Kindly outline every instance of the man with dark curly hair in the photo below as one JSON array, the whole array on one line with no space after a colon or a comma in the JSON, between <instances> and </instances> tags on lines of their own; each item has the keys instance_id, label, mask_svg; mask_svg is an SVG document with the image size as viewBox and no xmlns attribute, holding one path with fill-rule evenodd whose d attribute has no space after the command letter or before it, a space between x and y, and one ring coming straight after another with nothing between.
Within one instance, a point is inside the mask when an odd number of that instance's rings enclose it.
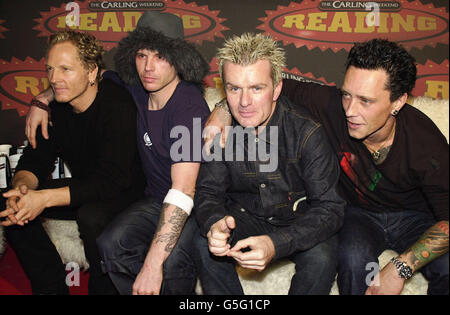
<instances>
[{"instance_id":1,"label":"man with dark curly hair","mask_svg":"<svg viewBox=\"0 0 450 315\"><path fill-rule=\"evenodd\" d=\"M0 213L0 217L6 218L2 225L7 226L6 235L31 283L33 294L69 294L66 283L66 270L56 249L46 233L39 218L44 217L76 220L84 244L85 254L90 265L89 294L116 293L115 287L107 275L102 272L96 239L117 214L143 196L144 180L136 144L136 109L132 98L126 89L108 79L102 79L99 74L103 66L102 58L103 48L93 35L71 31L61 31L50 37L46 61L47 76L55 99L49 104L52 114L52 126L49 130L50 137L47 141L38 132L37 149L27 147L18 164L12 184L13 188L4 195L7 199L7 209ZM64 159L71 171L72 178L48 180L58 155Z\"/></svg>"},{"instance_id":2,"label":"man with dark curly hair","mask_svg":"<svg viewBox=\"0 0 450 315\"><path fill-rule=\"evenodd\" d=\"M416 82L416 68L414 58L404 49L395 43L382 39L374 39L369 41L355 44L348 56L344 81L340 90L333 87L284 79L282 94L287 96L295 104L305 105L323 126L341 166L340 191L348 205L340 235L338 286L341 294L401 294L405 281L415 272L420 270L429 282L428 294L448 294L449 263L448 258L448 220L449 210L448 189L449 179L448 156L448 145L444 136L427 116L406 103L408 97ZM377 265L379 255L387 248L393 249L400 254L381 270L375 280L370 277ZM210 117L211 125L222 125L229 115L222 113L218 119ZM223 107L216 110L223 112Z\"/></svg>"},{"instance_id":3,"label":"man with dark curly hair","mask_svg":"<svg viewBox=\"0 0 450 315\"><path fill-rule=\"evenodd\" d=\"M193 294L197 277L187 255L181 248L189 248L193 233L198 229L196 221L188 217L193 207L196 180L202 158L198 156L200 146L195 146L194 142L201 139L201 129L210 113L208 106L203 97L202 79L209 72L209 66L194 46L183 39L184 33L181 18L171 14L148 11L139 19L136 29L120 41L115 57L116 68L120 77L134 96L138 111L138 147L147 181L146 198L133 205L110 226L97 241L104 263L104 270L107 271L121 294ZM190 268L184 267L184 256ZM174 150L180 143L184 143L179 150ZM103 76L115 76L111 71Z\"/></svg>"}]
</instances>

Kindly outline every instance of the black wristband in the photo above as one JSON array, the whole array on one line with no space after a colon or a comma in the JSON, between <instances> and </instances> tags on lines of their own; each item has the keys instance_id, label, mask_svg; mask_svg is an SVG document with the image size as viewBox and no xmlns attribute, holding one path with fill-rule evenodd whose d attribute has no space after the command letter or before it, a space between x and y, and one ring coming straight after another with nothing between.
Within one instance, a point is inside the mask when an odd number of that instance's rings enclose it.
<instances>
[{"instance_id":1,"label":"black wristband","mask_svg":"<svg viewBox=\"0 0 450 315\"><path fill-rule=\"evenodd\" d=\"M51 111L49 106L40 101L35 98L34 97L31 101L30 106L35 106L48 112L49 114L50 112Z\"/></svg>"}]
</instances>

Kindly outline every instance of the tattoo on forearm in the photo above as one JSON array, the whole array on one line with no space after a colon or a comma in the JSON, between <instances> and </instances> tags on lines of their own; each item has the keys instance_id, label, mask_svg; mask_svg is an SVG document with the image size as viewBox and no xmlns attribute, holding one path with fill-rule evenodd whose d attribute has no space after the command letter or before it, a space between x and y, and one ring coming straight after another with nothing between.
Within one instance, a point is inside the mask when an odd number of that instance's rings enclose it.
<instances>
[{"instance_id":1,"label":"tattoo on forearm","mask_svg":"<svg viewBox=\"0 0 450 315\"><path fill-rule=\"evenodd\" d=\"M171 205L165 202L161 210L161 215L155 235L155 241L158 243L166 243L165 250L167 252L171 252L175 246L183 228L188 215L186 212L178 207L175 207L172 216L168 219L167 223L171 223L171 227L169 232L161 234L162 228L166 223L165 214L165 210Z\"/></svg>"},{"instance_id":2,"label":"tattoo on forearm","mask_svg":"<svg viewBox=\"0 0 450 315\"><path fill-rule=\"evenodd\" d=\"M413 267L415 271L419 269L425 265L448 251L449 247L449 229L448 220L439 222L424 233L421 237L407 252L407 259L411 267Z\"/></svg>"}]
</instances>

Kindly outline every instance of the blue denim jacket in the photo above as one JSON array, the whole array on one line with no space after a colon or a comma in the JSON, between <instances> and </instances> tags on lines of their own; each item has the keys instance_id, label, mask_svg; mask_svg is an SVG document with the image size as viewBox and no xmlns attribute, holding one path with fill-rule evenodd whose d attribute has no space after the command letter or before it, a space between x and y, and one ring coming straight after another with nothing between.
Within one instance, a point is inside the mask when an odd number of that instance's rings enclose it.
<instances>
[{"instance_id":1,"label":"blue denim jacket","mask_svg":"<svg viewBox=\"0 0 450 315\"><path fill-rule=\"evenodd\" d=\"M206 235L212 225L226 215L230 206L243 208L251 214L276 226L275 232L269 234L275 246L276 253L274 259L288 256L297 251L306 250L327 239L337 232L342 225L345 203L336 191L339 177L339 165L320 124L310 118L309 112L294 105L282 95L277 102L277 106L265 130L265 138L248 131L243 138L230 133L225 148L220 151L222 161L218 158L201 166L197 183L195 202L195 214L203 235ZM257 143L256 151L264 149L270 159L262 162L263 154L255 156L251 144ZM239 155L239 148L244 148L244 160ZM233 127L239 126L233 120Z\"/></svg>"}]
</instances>

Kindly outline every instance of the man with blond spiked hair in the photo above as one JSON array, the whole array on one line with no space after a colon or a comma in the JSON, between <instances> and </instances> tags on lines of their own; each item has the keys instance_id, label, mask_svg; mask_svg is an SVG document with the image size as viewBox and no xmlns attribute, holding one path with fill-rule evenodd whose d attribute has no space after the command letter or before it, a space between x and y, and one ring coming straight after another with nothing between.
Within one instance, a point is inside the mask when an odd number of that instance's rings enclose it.
<instances>
[{"instance_id":1,"label":"man with blond spiked hair","mask_svg":"<svg viewBox=\"0 0 450 315\"><path fill-rule=\"evenodd\" d=\"M236 272L235 262L244 268L262 271L272 262L281 258L290 258L296 265L296 273L291 282L290 294L328 294L335 276L338 247L336 233L342 224L345 203L337 193L336 186L339 176L339 165L327 141L321 125L312 119L307 111L300 109L284 97L280 97L282 86L282 69L285 63L285 53L272 38L264 35L247 33L227 40L217 55L221 77L224 83L226 98L233 119L227 142L221 152L212 152L215 158L201 166L197 183L195 201L196 209L195 214L201 230L195 239L195 258L204 294L244 294Z\"/></svg>"}]
</instances>

